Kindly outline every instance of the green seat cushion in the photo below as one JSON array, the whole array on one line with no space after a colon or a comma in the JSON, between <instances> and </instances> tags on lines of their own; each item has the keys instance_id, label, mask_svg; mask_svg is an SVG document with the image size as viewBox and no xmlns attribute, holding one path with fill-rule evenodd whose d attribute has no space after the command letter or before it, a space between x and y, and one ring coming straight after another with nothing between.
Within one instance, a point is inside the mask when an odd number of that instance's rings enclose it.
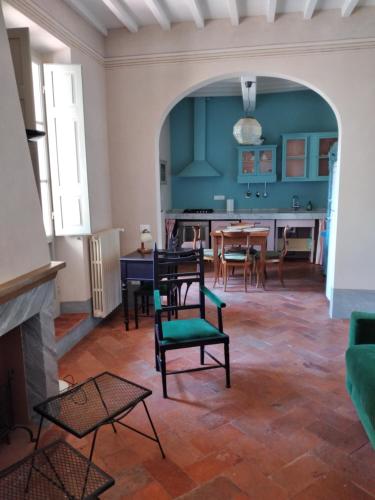
<instances>
[{"instance_id":1,"label":"green seat cushion","mask_svg":"<svg viewBox=\"0 0 375 500\"><path fill-rule=\"evenodd\" d=\"M213 249L204 249L204 256L207 257L212 257L213 259ZM218 255L222 254L221 253L220 249L219 251L218 249Z\"/></svg>"},{"instance_id":2,"label":"green seat cushion","mask_svg":"<svg viewBox=\"0 0 375 500\"><path fill-rule=\"evenodd\" d=\"M162 321L163 337L163 341L160 341L164 344L191 341L203 339L212 339L215 337L222 337L227 335L222 333L215 327L205 320L200 318L194 318L190 319L186 319L167 321Z\"/></svg>"},{"instance_id":3,"label":"green seat cushion","mask_svg":"<svg viewBox=\"0 0 375 500\"><path fill-rule=\"evenodd\" d=\"M226 252L225 255L225 260L228 261L245 261L246 257L246 255L245 253L235 252Z\"/></svg>"},{"instance_id":4,"label":"green seat cushion","mask_svg":"<svg viewBox=\"0 0 375 500\"><path fill-rule=\"evenodd\" d=\"M346 363L348 387L351 393L352 398L357 407L358 413L361 418L361 412L365 413L375 432L375 345L367 344L362 344L349 347L346 353Z\"/></svg>"}]
</instances>

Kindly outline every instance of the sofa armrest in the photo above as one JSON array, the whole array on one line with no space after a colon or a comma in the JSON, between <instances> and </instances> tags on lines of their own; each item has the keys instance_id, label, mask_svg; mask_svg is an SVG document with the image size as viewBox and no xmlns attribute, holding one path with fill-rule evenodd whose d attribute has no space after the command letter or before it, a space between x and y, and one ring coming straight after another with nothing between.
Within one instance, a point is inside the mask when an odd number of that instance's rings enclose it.
<instances>
[{"instance_id":1,"label":"sofa armrest","mask_svg":"<svg viewBox=\"0 0 375 500\"><path fill-rule=\"evenodd\" d=\"M351 315L349 331L349 346L360 344L375 344L375 313L371 313L354 311Z\"/></svg>"}]
</instances>

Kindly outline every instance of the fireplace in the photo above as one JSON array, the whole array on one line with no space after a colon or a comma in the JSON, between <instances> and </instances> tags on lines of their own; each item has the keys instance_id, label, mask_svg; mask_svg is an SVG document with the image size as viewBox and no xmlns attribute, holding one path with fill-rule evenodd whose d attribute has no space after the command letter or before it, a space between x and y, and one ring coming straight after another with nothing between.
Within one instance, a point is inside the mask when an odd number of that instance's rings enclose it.
<instances>
[{"instance_id":1,"label":"fireplace","mask_svg":"<svg viewBox=\"0 0 375 500\"><path fill-rule=\"evenodd\" d=\"M34 418L33 407L40 402L58 392L58 378L53 316L54 280L58 270L64 267L65 263L52 263L0 286L0 385L5 393L10 381L12 394L12 410L15 424L25 424Z\"/></svg>"}]
</instances>

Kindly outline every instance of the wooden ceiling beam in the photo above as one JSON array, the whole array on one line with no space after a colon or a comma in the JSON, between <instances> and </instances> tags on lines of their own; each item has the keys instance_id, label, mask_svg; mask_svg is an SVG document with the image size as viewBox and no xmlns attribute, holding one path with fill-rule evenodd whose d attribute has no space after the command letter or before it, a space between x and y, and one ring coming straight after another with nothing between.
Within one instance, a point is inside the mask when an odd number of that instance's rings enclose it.
<instances>
[{"instance_id":1,"label":"wooden ceiling beam","mask_svg":"<svg viewBox=\"0 0 375 500\"><path fill-rule=\"evenodd\" d=\"M268 0L266 16L267 18L267 22L271 23L275 23L277 4L277 0Z\"/></svg>"},{"instance_id":2,"label":"wooden ceiling beam","mask_svg":"<svg viewBox=\"0 0 375 500\"><path fill-rule=\"evenodd\" d=\"M72 8L74 10L82 17L106 37L108 35L108 31L105 25L79 0L65 0Z\"/></svg>"},{"instance_id":3,"label":"wooden ceiling beam","mask_svg":"<svg viewBox=\"0 0 375 500\"><path fill-rule=\"evenodd\" d=\"M307 20L311 19L314 13L318 0L306 0L304 10L303 16L305 20Z\"/></svg>"},{"instance_id":4,"label":"wooden ceiling beam","mask_svg":"<svg viewBox=\"0 0 375 500\"><path fill-rule=\"evenodd\" d=\"M164 9L161 5L159 1L160 0L145 0L145 2L148 7L149 8L163 30L168 31L171 29L171 23L169 19L167 14Z\"/></svg>"},{"instance_id":5,"label":"wooden ceiling beam","mask_svg":"<svg viewBox=\"0 0 375 500\"><path fill-rule=\"evenodd\" d=\"M240 21L239 16L239 12L238 7L237 0L227 0L227 5L232 26L238 26Z\"/></svg>"},{"instance_id":6,"label":"wooden ceiling beam","mask_svg":"<svg viewBox=\"0 0 375 500\"><path fill-rule=\"evenodd\" d=\"M131 32L137 32L139 27L133 16L131 12L128 8L122 1L118 0L101 0L118 20Z\"/></svg>"},{"instance_id":7,"label":"wooden ceiling beam","mask_svg":"<svg viewBox=\"0 0 375 500\"><path fill-rule=\"evenodd\" d=\"M186 0L187 3L189 7L195 23L197 28L199 29L203 29L205 24L205 22L201 7L199 0Z\"/></svg>"},{"instance_id":8,"label":"wooden ceiling beam","mask_svg":"<svg viewBox=\"0 0 375 500\"><path fill-rule=\"evenodd\" d=\"M342 17L349 17L352 13L356 6L358 5L359 1L360 0L345 0L345 1L342 7L341 12Z\"/></svg>"}]
</instances>

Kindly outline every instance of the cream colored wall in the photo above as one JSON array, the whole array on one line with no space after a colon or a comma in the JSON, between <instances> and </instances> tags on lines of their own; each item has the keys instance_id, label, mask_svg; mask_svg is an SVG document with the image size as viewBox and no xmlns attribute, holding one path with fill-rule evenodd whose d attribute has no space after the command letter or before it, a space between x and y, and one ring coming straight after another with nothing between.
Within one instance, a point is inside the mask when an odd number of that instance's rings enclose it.
<instances>
[{"instance_id":1,"label":"cream colored wall","mask_svg":"<svg viewBox=\"0 0 375 500\"><path fill-rule=\"evenodd\" d=\"M66 268L59 272L57 283L57 293L59 302L86 302L91 296L91 290L89 266L89 249L87 237L57 237L55 243L56 259L66 261Z\"/></svg>"},{"instance_id":2,"label":"cream colored wall","mask_svg":"<svg viewBox=\"0 0 375 500\"><path fill-rule=\"evenodd\" d=\"M107 93L113 217L114 225L124 226L126 230L122 242L123 253L136 248L138 226L144 219L152 222L154 232L158 229L159 239L161 234L159 211L157 159L159 155L158 133L166 115L175 103L193 89L209 81L246 72L258 75L283 77L298 81L316 90L327 99L337 113L340 131L341 157L336 247L333 243L330 249L335 255L334 287L341 289L375 290L375 266L371 265L373 249L375 245L375 233L369 229L373 226L375 173L372 166L375 155L375 144L372 138L372 126L375 104L373 85L375 78L375 47L374 28L375 14L373 9L365 9L346 19L341 19L338 12L320 13L307 22L297 15L283 16L272 26L258 20L242 22L238 32L226 21L209 22L204 31L198 31L191 25L177 25L167 34L155 27L142 30L134 36L118 30L110 34L107 44L107 57L116 56L107 60ZM159 52L158 58L149 56L148 52ZM136 53L143 54L139 59Z\"/></svg>"},{"instance_id":3,"label":"cream colored wall","mask_svg":"<svg viewBox=\"0 0 375 500\"><path fill-rule=\"evenodd\" d=\"M47 243L44 231L40 205L33 173L32 167L17 90L6 31L2 14L0 10L0 157L0 283L6 282L16 277L40 267L50 262Z\"/></svg>"},{"instance_id":4,"label":"cream colored wall","mask_svg":"<svg viewBox=\"0 0 375 500\"><path fill-rule=\"evenodd\" d=\"M109 176L105 79L105 71L103 59L104 47L103 36L81 18L61 0L8 0L10 4L65 43L70 48L44 57L45 62L82 64L86 146L91 229L93 233L112 226L112 221ZM55 243L56 253L55 257L66 261L67 267L58 277L57 284L59 292L59 299L63 302L85 301L91 297L90 282L90 270L87 238L65 238L57 237Z\"/></svg>"}]
</instances>

